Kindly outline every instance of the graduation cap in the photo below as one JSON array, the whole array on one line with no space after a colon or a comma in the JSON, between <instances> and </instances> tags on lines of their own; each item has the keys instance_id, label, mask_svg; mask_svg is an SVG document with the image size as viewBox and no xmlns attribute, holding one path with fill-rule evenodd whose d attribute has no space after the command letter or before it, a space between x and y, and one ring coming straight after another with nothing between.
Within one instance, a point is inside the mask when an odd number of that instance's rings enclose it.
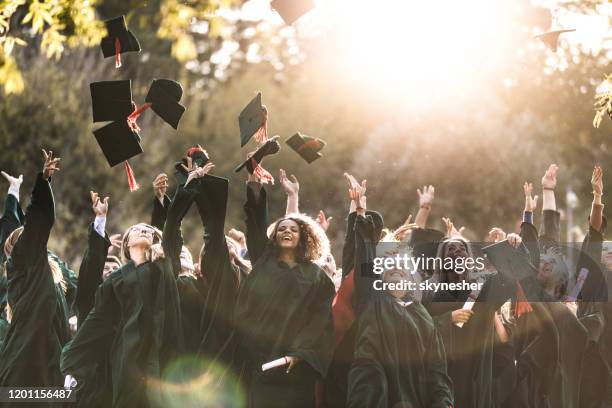
<instances>
[{"instance_id":1,"label":"graduation cap","mask_svg":"<svg viewBox=\"0 0 612 408\"><path fill-rule=\"evenodd\" d=\"M506 240L481 248L490 261L507 282L511 282L523 280L537 275L537 269L530 263L529 256L523 244L521 244L522 248L515 248Z\"/></svg>"},{"instance_id":2,"label":"graduation cap","mask_svg":"<svg viewBox=\"0 0 612 408\"><path fill-rule=\"evenodd\" d=\"M242 111L239 116L239 123L241 143L241 147L245 146L251 138L256 134L256 140L261 143L267 140L267 119L268 113L266 107L262 105L261 99L262 95L260 91L257 94Z\"/></svg>"},{"instance_id":3,"label":"graduation cap","mask_svg":"<svg viewBox=\"0 0 612 408\"><path fill-rule=\"evenodd\" d=\"M285 141L285 142L305 160L309 163L311 163L323 156L318 152L325 147L326 144L323 140L304 135L302 135L298 132Z\"/></svg>"},{"instance_id":4,"label":"graduation cap","mask_svg":"<svg viewBox=\"0 0 612 408\"><path fill-rule=\"evenodd\" d=\"M110 166L113 167L122 162L124 162L125 169L128 180L130 191L134 191L138 190L139 186L135 179L133 171L127 160L142 153L141 139L137 132L129 125L127 120L118 120L96 130L93 133Z\"/></svg>"},{"instance_id":5,"label":"graduation cap","mask_svg":"<svg viewBox=\"0 0 612 408\"><path fill-rule=\"evenodd\" d=\"M292 24L305 14L314 8L316 6L312 0L273 0L271 4L272 8L278 12L278 13L287 25L291 25Z\"/></svg>"},{"instance_id":6,"label":"graduation cap","mask_svg":"<svg viewBox=\"0 0 612 408\"><path fill-rule=\"evenodd\" d=\"M264 184L268 182L274 183L274 179L270 173L263 168L260 164L265 156L276 154L280 151L281 147L278 142L279 136L275 136L268 140L262 145L245 161L237 167L235 168L235 172L239 172L246 167L250 174L256 173Z\"/></svg>"},{"instance_id":7,"label":"graduation cap","mask_svg":"<svg viewBox=\"0 0 612 408\"><path fill-rule=\"evenodd\" d=\"M175 164L175 176L180 185L186 182L188 174L183 165L187 166L187 162L186 157L189 157L192 159L192 163L198 167L202 167L209 161L209 157L206 151L199 144L187 150L185 158L179 162Z\"/></svg>"},{"instance_id":8,"label":"graduation cap","mask_svg":"<svg viewBox=\"0 0 612 408\"><path fill-rule=\"evenodd\" d=\"M183 88L178 82L167 79L154 79L145 100L157 115L163 119L167 123L175 129L177 129L180 120L186 108L179 103L183 93Z\"/></svg>"},{"instance_id":9,"label":"graduation cap","mask_svg":"<svg viewBox=\"0 0 612 408\"><path fill-rule=\"evenodd\" d=\"M549 31L548 32L534 36L534 38L537 38L543 42L548 48L554 52L557 52L558 42L559 35L563 33L577 31L574 29L561 29L557 30Z\"/></svg>"},{"instance_id":10,"label":"graduation cap","mask_svg":"<svg viewBox=\"0 0 612 408\"><path fill-rule=\"evenodd\" d=\"M134 110L134 106L132 101L131 80L119 80L117 81L107 81L95 82L90 84L90 89L92 101L93 122L113 121L127 118Z\"/></svg>"},{"instance_id":11,"label":"graduation cap","mask_svg":"<svg viewBox=\"0 0 612 408\"><path fill-rule=\"evenodd\" d=\"M132 32L128 30L125 20L125 16L121 16L105 21L107 32L107 36L102 39L101 44L102 51L105 58L115 56L115 64L116 68L121 67L121 59L120 54L128 52L139 52L141 49L138 41Z\"/></svg>"}]
</instances>

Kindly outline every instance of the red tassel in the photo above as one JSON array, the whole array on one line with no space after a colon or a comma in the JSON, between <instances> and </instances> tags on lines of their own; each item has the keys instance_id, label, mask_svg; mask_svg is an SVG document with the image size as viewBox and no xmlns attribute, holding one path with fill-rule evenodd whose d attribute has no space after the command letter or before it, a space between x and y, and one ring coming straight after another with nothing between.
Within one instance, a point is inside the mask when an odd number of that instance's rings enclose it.
<instances>
[{"instance_id":1,"label":"red tassel","mask_svg":"<svg viewBox=\"0 0 612 408\"><path fill-rule=\"evenodd\" d=\"M125 161L124 164L125 169L128 181L130 191L132 192L137 191L140 187L140 185L136 182L135 178L134 173L128 161Z\"/></svg>"},{"instance_id":2,"label":"red tassel","mask_svg":"<svg viewBox=\"0 0 612 408\"><path fill-rule=\"evenodd\" d=\"M121 44L119 38L116 38L115 41L115 66L116 68L120 68L122 66L121 57Z\"/></svg>"},{"instance_id":3,"label":"red tassel","mask_svg":"<svg viewBox=\"0 0 612 408\"><path fill-rule=\"evenodd\" d=\"M137 124L136 121L141 114L152 106L149 102L144 104L139 108L136 107L138 106L134 103L133 102L135 109L127 118L128 124L133 131L138 132L141 130Z\"/></svg>"},{"instance_id":4,"label":"red tassel","mask_svg":"<svg viewBox=\"0 0 612 408\"><path fill-rule=\"evenodd\" d=\"M187 150L187 155L188 157L192 157L192 155L199 152L200 153L208 154L207 153L207 151L200 146L198 145Z\"/></svg>"},{"instance_id":5,"label":"red tassel","mask_svg":"<svg viewBox=\"0 0 612 408\"><path fill-rule=\"evenodd\" d=\"M312 148L313 150L317 150L320 149L321 145L321 143L317 140L309 140L307 141L297 149L297 152L300 152L305 149Z\"/></svg>"},{"instance_id":6,"label":"red tassel","mask_svg":"<svg viewBox=\"0 0 612 408\"><path fill-rule=\"evenodd\" d=\"M263 119L263 123L262 125L255 134L254 137L257 142L261 144L268 140L267 124L267 120L268 114L266 109L265 108L262 112Z\"/></svg>"},{"instance_id":7,"label":"red tassel","mask_svg":"<svg viewBox=\"0 0 612 408\"><path fill-rule=\"evenodd\" d=\"M251 164L253 168L253 172L259 179L262 184L266 184L269 183L273 185L274 185L274 177L265 169L253 159L251 159Z\"/></svg>"},{"instance_id":8,"label":"red tassel","mask_svg":"<svg viewBox=\"0 0 612 408\"><path fill-rule=\"evenodd\" d=\"M515 310L515 317L518 318L525 313L529 313L533 311L533 309L527 299L523 289L519 282L517 280L517 291L516 289L517 302Z\"/></svg>"}]
</instances>

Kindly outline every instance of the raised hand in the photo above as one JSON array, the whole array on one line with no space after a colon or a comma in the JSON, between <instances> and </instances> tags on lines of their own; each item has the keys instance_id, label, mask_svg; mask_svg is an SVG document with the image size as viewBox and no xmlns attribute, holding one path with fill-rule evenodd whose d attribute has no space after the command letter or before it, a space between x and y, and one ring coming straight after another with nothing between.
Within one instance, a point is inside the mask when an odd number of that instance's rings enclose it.
<instances>
[{"instance_id":1,"label":"raised hand","mask_svg":"<svg viewBox=\"0 0 612 408\"><path fill-rule=\"evenodd\" d=\"M519 234L513 233L509 233L506 238L509 244L515 248L517 248L521 245L522 241L522 239Z\"/></svg>"},{"instance_id":2,"label":"raised hand","mask_svg":"<svg viewBox=\"0 0 612 408\"><path fill-rule=\"evenodd\" d=\"M351 199L356 206L356 210L358 214L363 215L365 214L366 206L366 198L363 194L364 190L360 185L359 187L349 188L349 195Z\"/></svg>"},{"instance_id":3,"label":"raised hand","mask_svg":"<svg viewBox=\"0 0 612 408\"><path fill-rule=\"evenodd\" d=\"M92 204L92 208L94 212L97 217L106 217L107 215L109 204L109 197L105 197L102 201L98 195L99 194L93 191L90 191L91 198Z\"/></svg>"},{"instance_id":4,"label":"raised hand","mask_svg":"<svg viewBox=\"0 0 612 408\"><path fill-rule=\"evenodd\" d=\"M290 175L291 179L290 181L287 177L285 170L280 169L279 174L279 179L282 186L284 190L287 195L297 195L299 192L299 183L297 179L294 175Z\"/></svg>"},{"instance_id":5,"label":"raised hand","mask_svg":"<svg viewBox=\"0 0 612 408\"><path fill-rule=\"evenodd\" d=\"M216 166L211 162L207 162L203 167L199 167L193 163L190 157L187 157L187 161L188 165L186 167L183 163L182 165L188 173L187 179L184 186L187 186L192 180L202 178L212 170Z\"/></svg>"},{"instance_id":6,"label":"raised hand","mask_svg":"<svg viewBox=\"0 0 612 408\"><path fill-rule=\"evenodd\" d=\"M246 246L246 240L245 235L243 232L233 228L228 231L228 236L237 242L241 247L241 248L245 248Z\"/></svg>"},{"instance_id":7,"label":"raised hand","mask_svg":"<svg viewBox=\"0 0 612 408\"><path fill-rule=\"evenodd\" d=\"M168 181L168 177L165 173L161 173L154 179L153 183L152 183L155 195L160 201L163 200L169 186Z\"/></svg>"},{"instance_id":8,"label":"raised hand","mask_svg":"<svg viewBox=\"0 0 612 408\"><path fill-rule=\"evenodd\" d=\"M454 225L450 218L442 217L442 219L446 227L446 232L447 230L446 236L449 237L462 237L463 232L465 229L465 227L461 227L457 230Z\"/></svg>"},{"instance_id":9,"label":"raised hand","mask_svg":"<svg viewBox=\"0 0 612 408\"><path fill-rule=\"evenodd\" d=\"M419 206L422 208L426 208L430 209L432 205L434 198L435 194L435 190L434 186L430 185L426 185L421 189L416 189L419 197Z\"/></svg>"},{"instance_id":10,"label":"raised hand","mask_svg":"<svg viewBox=\"0 0 612 408\"><path fill-rule=\"evenodd\" d=\"M122 235L120 234L114 234L109 237L111 244L111 246L109 248L109 253L112 252L113 248L121 249L122 239Z\"/></svg>"},{"instance_id":11,"label":"raised hand","mask_svg":"<svg viewBox=\"0 0 612 408\"><path fill-rule=\"evenodd\" d=\"M500 242L506 239L506 234L501 228L497 227L493 227L489 232L488 236L488 240L491 242Z\"/></svg>"},{"instance_id":12,"label":"raised hand","mask_svg":"<svg viewBox=\"0 0 612 408\"><path fill-rule=\"evenodd\" d=\"M3 171L1 171L2 176L8 181L11 188L19 189L23 181L23 175L21 175L17 178L14 177L10 175Z\"/></svg>"},{"instance_id":13,"label":"raised hand","mask_svg":"<svg viewBox=\"0 0 612 408\"><path fill-rule=\"evenodd\" d=\"M555 189L557 182L557 174L559 167L555 164L551 164L545 173L541 180L542 188L551 190Z\"/></svg>"},{"instance_id":14,"label":"raised hand","mask_svg":"<svg viewBox=\"0 0 612 408\"><path fill-rule=\"evenodd\" d=\"M349 184L349 188L353 188L358 189L361 191L361 195L365 196L366 190L366 186L367 180L364 179L361 183L361 184L358 183L354 176L351 175L347 173L344 173L344 175L347 180Z\"/></svg>"},{"instance_id":15,"label":"raised hand","mask_svg":"<svg viewBox=\"0 0 612 408\"><path fill-rule=\"evenodd\" d=\"M601 196L603 193L603 172L600 166L596 165L594 169L592 174L591 183L593 190L593 194L596 195Z\"/></svg>"},{"instance_id":16,"label":"raised hand","mask_svg":"<svg viewBox=\"0 0 612 408\"><path fill-rule=\"evenodd\" d=\"M325 231L327 231L330 225L330 223L333 218L334 217L326 217L324 211L320 210L317 216L316 220L323 229Z\"/></svg>"},{"instance_id":17,"label":"raised hand","mask_svg":"<svg viewBox=\"0 0 612 408\"><path fill-rule=\"evenodd\" d=\"M43 173L43 177L46 179L50 178L55 172L60 170L59 166L59 162L61 158L53 158L53 152L51 151L48 152L42 149L44 160Z\"/></svg>"},{"instance_id":18,"label":"raised hand","mask_svg":"<svg viewBox=\"0 0 612 408\"><path fill-rule=\"evenodd\" d=\"M538 198L538 196L532 196L533 188L533 184L531 183L525 182L523 186L525 198L525 207L524 211L529 212L534 212L537 206Z\"/></svg>"}]
</instances>

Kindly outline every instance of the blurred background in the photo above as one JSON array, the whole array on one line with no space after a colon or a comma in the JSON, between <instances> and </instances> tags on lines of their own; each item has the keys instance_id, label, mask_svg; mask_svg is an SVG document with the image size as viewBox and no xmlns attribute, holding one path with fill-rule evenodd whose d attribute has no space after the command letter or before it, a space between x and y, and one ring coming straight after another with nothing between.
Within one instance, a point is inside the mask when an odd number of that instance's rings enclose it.
<instances>
[{"instance_id":1,"label":"blurred background","mask_svg":"<svg viewBox=\"0 0 612 408\"><path fill-rule=\"evenodd\" d=\"M571 1L483 0L466 1L318 0L317 7L292 26L286 26L267 0L149 1L129 0L0 0L0 169L25 177L21 195L24 206L36 172L42 168L41 146L62 156L62 170L53 181L58 217L49 247L76 266L85 248L86 229L92 218L89 190L110 196L109 233L121 233L132 223L150 220L153 196L151 182L160 171L172 175L174 163L196 142L207 149L217 167L214 173L231 179L227 227L243 229L244 175L232 171L256 146L254 141L240 150L238 114L259 90L269 111L269 135L280 135L283 141L297 131L326 140L324 157L309 165L284 144L281 153L266 160L264 166L276 176L280 167L300 179L300 209L314 216L320 209L333 218L329 233L339 256L349 201L343 171L368 180L368 207L382 212L389 227L398 227L409 214L418 211L417 187L433 183L437 192L429 225L442 229L441 216L450 216L473 240L482 240L493 225L513 232L524 205L522 183L532 181L541 197L540 180L550 162L560 165L557 201L564 218L567 213L566 193L570 193L574 224L585 229L591 200L590 173L595 162L604 167L604 203L612 197L612 122L606 116L597 130L593 125L595 95L602 92L603 76L612 72L612 4L606 0ZM141 189L130 194L122 165L110 169L92 134L90 82L131 78L135 103L141 104L154 77L179 80L185 90L181 103L188 108L176 132L149 110L139 119L145 153L130 160ZM123 67L115 70L113 58L103 59L98 43L105 34L103 20L124 14L141 44L142 53L123 54ZM560 37L558 52L552 52L532 36L549 30L550 26L577 29ZM193 252L201 245L199 222L195 210L182 225ZM280 186L270 188L271 218L284 214L285 196ZM0 189L9 188L2 179Z\"/></svg>"}]
</instances>

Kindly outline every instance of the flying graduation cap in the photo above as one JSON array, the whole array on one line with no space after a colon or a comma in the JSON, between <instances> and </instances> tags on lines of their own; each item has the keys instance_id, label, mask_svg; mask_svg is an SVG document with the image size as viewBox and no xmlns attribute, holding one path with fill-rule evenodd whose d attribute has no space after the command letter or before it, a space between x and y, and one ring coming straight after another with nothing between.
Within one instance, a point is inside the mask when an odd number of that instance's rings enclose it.
<instances>
[{"instance_id":1,"label":"flying graduation cap","mask_svg":"<svg viewBox=\"0 0 612 408\"><path fill-rule=\"evenodd\" d=\"M290 147L295 151L306 161L310 163L322 157L322 156L319 152L324 148L326 144L323 140L304 135L302 135L298 132L285 141Z\"/></svg>"},{"instance_id":2,"label":"flying graduation cap","mask_svg":"<svg viewBox=\"0 0 612 408\"><path fill-rule=\"evenodd\" d=\"M313 9L316 6L312 0L272 0L271 7L278 12L278 13L287 25L291 25L292 24L305 14Z\"/></svg>"},{"instance_id":3,"label":"flying graduation cap","mask_svg":"<svg viewBox=\"0 0 612 408\"><path fill-rule=\"evenodd\" d=\"M140 52L141 49L138 41L134 34L129 29L128 31L124 15L105 21L107 32L107 36L102 39L101 46L104 58L115 56L115 67L118 68L122 66L120 54L128 52Z\"/></svg>"},{"instance_id":4,"label":"flying graduation cap","mask_svg":"<svg viewBox=\"0 0 612 408\"><path fill-rule=\"evenodd\" d=\"M267 124L268 112L266 108L262 103L262 95L260 91L257 94L242 111L239 116L239 123L241 143L241 147L245 146L251 138L255 135L256 140L261 143L267 140Z\"/></svg>"},{"instance_id":5,"label":"flying graduation cap","mask_svg":"<svg viewBox=\"0 0 612 408\"><path fill-rule=\"evenodd\" d=\"M90 83L90 89L92 101L93 122L115 121L127 118L134 110L134 106L132 101L131 80L119 80L117 81L105 81Z\"/></svg>"},{"instance_id":6,"label":"flying graduation cap","mask_svg":"<svg viewBox=\"0 0 612 408\"><path fill-rule=\"evenodd\" d=\"M179 103L183 93L183 89L179 82L167 79L154 79L151 85L145 101L159 117L175 129L177 129L180 120L186 109L184 106Z\"/></svg>"},{"instance_id":7,"label":"flying graduation cap","mask_svg":"<svg viewBox=\"0 0 612 408\"><path fill-rule=\"evenodd\" d=\"M279 136L274 136L263 144L245 161L234 169L236 173L246 167L250 174L256 173L263 183L269 182L273 184L274 180L273 176L266 170L260 164L265 156L276 154L280 151L281 147L278 142Z\"/></svg>"},{"instance_id":8,"label":"flying graduation cap","mask_svg":"<svg viewBox=\"0 0 612 408\"><path fill-rule=\"evenodd\" d=\"M574 29L560 29L558 30L548 31L548 32L534 36L534 38L537 38L545 44L552 52L556 52L558 47L558 42L559 36L563 33L577 31Z\"/></svg>"}]
</instances>

